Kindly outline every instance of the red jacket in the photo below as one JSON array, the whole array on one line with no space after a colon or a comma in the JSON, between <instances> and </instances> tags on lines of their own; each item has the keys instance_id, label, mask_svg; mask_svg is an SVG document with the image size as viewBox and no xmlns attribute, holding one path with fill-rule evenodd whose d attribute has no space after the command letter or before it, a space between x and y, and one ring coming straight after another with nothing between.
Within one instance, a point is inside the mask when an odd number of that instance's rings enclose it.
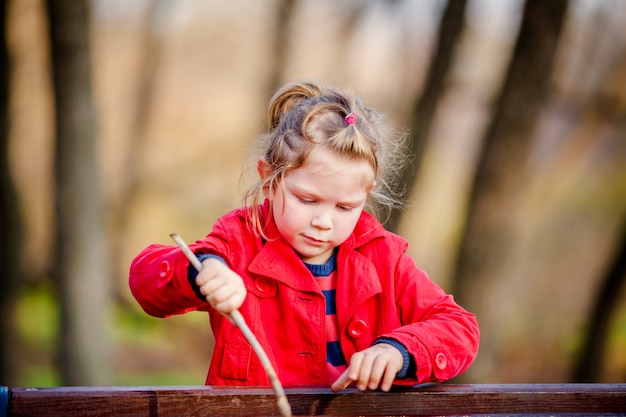
<instances>
[{"instance_id":1,"label":"red jacket","mask_svg":"<svg viewBox=\"0 0 626 417\"><path fill-rule=\"evenodd\" d=\"M477 354L479 339L479 331L475 317L455 303L452 296L448 295L415 266L413 259L406 254L407 241L385 230L380 223L364 211L352 235L338 248L336 306L341 348L348 363L353 354L370 346L377 337L389 337L401 342L414 358L417 366L416 374L396 383L409 384L450 379L467 369ZM283 386L330 386L326 370L325 302L315 279L294 251L279 235L272 220L266 228L267 241L254 234L248 225L249 217L245 209L237 209L218 220L209 236L189 246L196 253L211 253L219 255L244 279L248 294L239 310L271 360ZM188 260L176 246L152 245L142 251L131 263L129 280L131 291L139 303L148 314L161 317L197 310L208 310L216 342L206 381L207 385L270 385L262 365L241 333L226 319L197 297L188 281ZM264 216L269 212L267 202L263 208Z\"/></svg>"}]
</instances>

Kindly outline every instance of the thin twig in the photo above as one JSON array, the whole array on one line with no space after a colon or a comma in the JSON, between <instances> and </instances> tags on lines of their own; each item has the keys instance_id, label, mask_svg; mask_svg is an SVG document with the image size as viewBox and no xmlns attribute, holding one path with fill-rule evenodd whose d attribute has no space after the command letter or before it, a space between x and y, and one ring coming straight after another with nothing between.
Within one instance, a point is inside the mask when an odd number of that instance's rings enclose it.
<instances>
[{"instance_id":1,"label":"thin twig","mask_svg":"<svg viewBox=\"0 0 626 417\"><path fill-rule=\"evenodd\" d=\"M266 353L246 323L245 320L239 311L236 309L231 312L224 314L234 325L240 329L244 336L255 352L263 366L270 381L277 398L277 404L282 417L292 417L292 412L285 393L274 369ZM202 264L181 237L175 233L169 234L181 249L197 271L202 270Z\"/></svg>"}]
</instances>

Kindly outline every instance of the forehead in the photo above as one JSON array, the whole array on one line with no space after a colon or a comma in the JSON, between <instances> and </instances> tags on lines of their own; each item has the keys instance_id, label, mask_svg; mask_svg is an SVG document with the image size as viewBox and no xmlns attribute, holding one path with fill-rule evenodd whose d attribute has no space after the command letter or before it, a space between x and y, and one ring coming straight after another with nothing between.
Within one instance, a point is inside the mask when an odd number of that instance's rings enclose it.
<instances>
[{"instance_id":1,"label":"forehead","mask_svg":"<svg viewBox=\"0 0 626 417\"><path fill-rule=\"evenodd\" d=\"M340 156L329 150L322 148L316 148L311 152L302 166L294 171L300 171L298 177L305 176L310 176L324 180L330 181L349 178L360 184L369 191L375 182L375 175L374 170L366 160L355 160Z\"/></svg>"}]
</instances>

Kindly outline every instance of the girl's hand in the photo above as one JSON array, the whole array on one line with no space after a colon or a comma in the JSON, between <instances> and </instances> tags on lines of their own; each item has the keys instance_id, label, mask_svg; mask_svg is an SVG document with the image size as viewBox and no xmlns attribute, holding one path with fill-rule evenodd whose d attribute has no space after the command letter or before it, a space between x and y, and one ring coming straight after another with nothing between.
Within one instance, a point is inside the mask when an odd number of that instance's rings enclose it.
<instances>
[{"instance_id":1,"label":"girl's hand","mask_svg":"<svg viewBox=\"0 0 626 417\"><path fill-rule=\"evenodd\" d=\"M381 390L385 391L389 391L395 378L397 373L402 369L404 362L401 352L392 345L384 343L379 343L359 352L355 353L352 357L348 369L332 384L331 389L334 393L340 391L348 387L352 382L356 382L356 386L359 390L363 391L367 389L374 390L380 386Z\"/></svg>"},{"instance_id":2,"label":"girl's hand","mask_svg":"<svg viewBox=\"0 0 626 417\"><path fill-rule=\"evenodd\" d=\"M196 283L208 302L221 314L228 314L242 305L247 293L242 278L221 261L214 258L207 258L202 263L203 267L196 277Z\"/></svg>"}]
</instances>

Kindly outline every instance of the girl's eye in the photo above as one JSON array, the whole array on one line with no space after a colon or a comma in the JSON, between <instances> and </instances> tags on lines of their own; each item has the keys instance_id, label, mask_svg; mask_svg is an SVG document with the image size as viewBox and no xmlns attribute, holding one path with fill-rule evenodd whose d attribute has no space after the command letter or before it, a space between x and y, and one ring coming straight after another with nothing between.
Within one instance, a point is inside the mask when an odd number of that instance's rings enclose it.
<instances>
[{"instance_id":1,"label":"girl's eye","mask_svg":"<svg viewBox=\"0 0 626 417\"><path fill-rule=\"evenodd\" d=\"M353 208L349 206L339 205L338 208L343 211L351 211L352 209Z\"/></svg>"},{"instance_id":2,"label":"girl's eye","mask_svg":"<svg viewBox=\"0 0 626 417\"><path fill-rule=\"evenodd\" d=\"M307 204L311 204L315 203L315 200L307 198L300 197L299 199L302 203Z\"/></svg>"}]
</instances>

